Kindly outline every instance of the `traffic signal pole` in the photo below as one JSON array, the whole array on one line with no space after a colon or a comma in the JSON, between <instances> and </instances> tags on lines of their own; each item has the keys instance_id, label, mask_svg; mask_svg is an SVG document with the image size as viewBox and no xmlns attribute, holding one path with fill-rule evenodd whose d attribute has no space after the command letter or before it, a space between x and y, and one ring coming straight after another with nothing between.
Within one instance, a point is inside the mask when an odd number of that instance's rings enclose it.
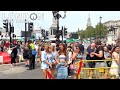
<instances>
[{"instance_id":1,"label":"traffic signal pole","mask_svg":"<svg viewBox=\"0 0 120 90\"><path fill-rule=\"evenodd\" d=\"M57 15L57 31L59 34L59 16L58 18L59 12ZM59 42L59 37L57 39Z\"/></svg>"},{"instance_id":2,"label":"traffic signal pole","mask_svg":"<svg viewBox=\"0 0 120 90\"><path fill-rule=\"evenodd\" d=\"M9 33L10 39L10 48L11 46L12 41L11 32L11 23L9 23L10 29Z\"/></svg>"}]
</instances>

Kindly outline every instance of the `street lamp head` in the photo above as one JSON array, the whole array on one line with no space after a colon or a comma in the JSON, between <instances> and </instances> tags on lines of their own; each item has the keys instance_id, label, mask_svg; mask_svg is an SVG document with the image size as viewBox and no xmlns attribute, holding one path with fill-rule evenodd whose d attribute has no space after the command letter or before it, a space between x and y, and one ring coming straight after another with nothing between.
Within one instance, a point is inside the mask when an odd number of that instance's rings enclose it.
<instances>
[{"instance_id":1,"label":"street lamp head","mask_svg":"<svg viewBox=\"0 0 120 90\"><path fill-rule=\"evenodd\" d=\"M100 21L102 19L101 15L100 17Z\"/></svg>"}]
</instances>

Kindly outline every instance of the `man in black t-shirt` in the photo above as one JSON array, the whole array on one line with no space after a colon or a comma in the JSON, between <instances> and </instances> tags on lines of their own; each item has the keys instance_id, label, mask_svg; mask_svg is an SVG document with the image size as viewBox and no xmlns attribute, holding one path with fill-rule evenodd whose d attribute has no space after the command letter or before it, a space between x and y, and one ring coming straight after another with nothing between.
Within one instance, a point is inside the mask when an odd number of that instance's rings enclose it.
<instances>
[{"instance_id":1,"label":"man in black t-shirt","mask_svg":"<svg viewBox=\"0 0 120 90\"><path fill-rule=\"evenodd\" d=\"M102 41L98 40L95 42L96 46L96 51L91 53L93 56L95 60L102 60L100 61L96 61L95 67L98 68L103 67L107 67L107 65L105 61L101 61L104 60L104 48L101 44L101 42ZM107 79L106 72L104 75L105 70L104 72L104 69L97 69L100 71L97 73L101 73L102 76L100 77L105 79L106 77Z\"/></svg>"}]
</instances>

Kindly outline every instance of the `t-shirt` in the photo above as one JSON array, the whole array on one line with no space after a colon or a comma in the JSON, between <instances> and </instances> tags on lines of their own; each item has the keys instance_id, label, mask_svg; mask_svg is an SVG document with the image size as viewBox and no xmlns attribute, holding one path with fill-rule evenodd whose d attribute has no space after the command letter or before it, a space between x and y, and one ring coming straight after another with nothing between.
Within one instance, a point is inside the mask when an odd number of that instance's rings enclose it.
<instances>
[{"instance_id":1,"label":"t-shirt","mask_svg":"<svg viewBox=\"0 0 120 90\"><path fill-rule=\"evenodd\" d=\"M34 44L30 44L30 47L33 51L35 48Z\"/></svg>"},{"instance_id":2,"label":"t-shirt","mask_svg":"<svg viewBox=\"0 0 120 90\"><path fill-rule=\"evenodd\" d=\"M94 59L97 60L103 60L104 58L104 50L103 46L99 46L96 50L95 53L99 54L99 51L103 51L103 56L101 57L97 57L95 54Z\"/></svg>"}]
</instances>

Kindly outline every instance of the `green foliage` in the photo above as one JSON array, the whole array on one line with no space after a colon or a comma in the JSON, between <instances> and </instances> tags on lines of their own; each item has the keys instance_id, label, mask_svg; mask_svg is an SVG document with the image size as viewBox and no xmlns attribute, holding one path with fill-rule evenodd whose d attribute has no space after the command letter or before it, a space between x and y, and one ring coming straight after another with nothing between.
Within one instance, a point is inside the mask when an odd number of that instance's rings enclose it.
<instances>
[{"instance_id":1,"label":"green foliage","mask_svg":"<svg viewBox=\"0 0 120 90\"><path fill-rule=\"evenodd\" d=\"M101 32L101 37L106 37L106 36L108 32L107 31L107 27L102 24L97 24L95 27L95 28L91 26L88 26L84 31L83 29L78 31L77 32L82 40L84 38L88 38L95 37L93 38L100 37L100 30Z\"/></svg>"}]
</instances>

